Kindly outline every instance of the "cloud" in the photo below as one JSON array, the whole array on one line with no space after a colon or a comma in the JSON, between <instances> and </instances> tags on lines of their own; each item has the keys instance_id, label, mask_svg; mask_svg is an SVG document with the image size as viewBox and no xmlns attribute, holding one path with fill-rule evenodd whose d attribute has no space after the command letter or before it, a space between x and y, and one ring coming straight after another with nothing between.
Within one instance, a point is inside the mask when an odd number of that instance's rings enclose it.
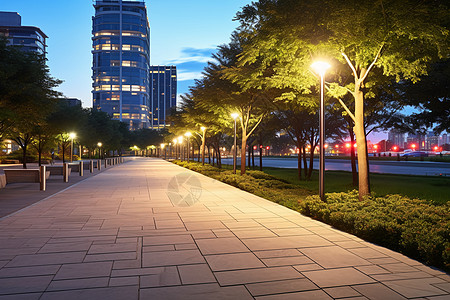
<instances>
[{"instance_id":1,"label":"cloud","mask_svg":"<svg viewBox=\"0 0 450 300\"><path fill-rule=\"evenodd\" d=\"M204 64L208 62L213 60L211 56L216 50L215 48L203 48L199 49L195 48L183 48L179 57L168 61L167 64L172 64L176 65L193 62L204 63Z\"/></svg>"},{"instance_id":2,"label":"cloud","mask_svg":"<svg viewBox=\"0 0 450 300\"><path fill-rule=\"evenodd\" d=\"M200 72L195 72L184 70L177 70L178 75L177 78L178 81L185 81L190 80L201 79L203 76L204 75Z\"/></svg>"}]
</instances>

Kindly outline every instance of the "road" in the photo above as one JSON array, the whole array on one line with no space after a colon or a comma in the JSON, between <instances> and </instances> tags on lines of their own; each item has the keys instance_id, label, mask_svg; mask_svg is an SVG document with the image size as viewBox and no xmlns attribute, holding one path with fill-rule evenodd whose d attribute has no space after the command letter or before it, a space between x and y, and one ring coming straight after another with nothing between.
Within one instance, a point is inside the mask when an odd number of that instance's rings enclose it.
<instances>
[{"instance_id":1,"label":"road","mask_svg":"<svg viewBox=\"0 0 450 300\"><path fill-rule=\"evenodd\" d=\"M450 163L438 162L416 161L370 161L370 173L387 173L391 174L414 175L437 176L441 175L450 176ZM297 168L297 158L263 158L263 166L267 167L290 168ZM350 159L325 159L325 169L330 170L351 171ZM222 159L222 163L227 164L232 164L232 158L228 158L226 159ZM313 168L318 170L319 166L319 160L315 158ZM259 157L255 157L255 165L259 165ZM240 164L240 159L238 159L238 164Z\"/></svg>"}]
</instances>

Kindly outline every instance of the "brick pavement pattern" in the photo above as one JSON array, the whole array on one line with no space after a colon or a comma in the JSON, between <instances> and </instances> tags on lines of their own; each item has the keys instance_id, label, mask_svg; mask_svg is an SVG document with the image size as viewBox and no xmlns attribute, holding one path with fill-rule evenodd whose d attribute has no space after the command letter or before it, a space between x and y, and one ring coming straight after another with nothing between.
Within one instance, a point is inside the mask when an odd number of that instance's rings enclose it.
<instances>
[{"instance_id":1,"label":"brick pavement pattern","mask_svg":"<svg viewBox=\"0 0 450 300\"><path fill-rule=\"evenodd\" d=\"M141 158L116 167L83 181L60 193L10 216L0 219L0 299L65 299L258 299L262 300L287 299L450 299L450 276L390 250L367 242L266 200L162 160Z\"/></svg>"}]
</instances>

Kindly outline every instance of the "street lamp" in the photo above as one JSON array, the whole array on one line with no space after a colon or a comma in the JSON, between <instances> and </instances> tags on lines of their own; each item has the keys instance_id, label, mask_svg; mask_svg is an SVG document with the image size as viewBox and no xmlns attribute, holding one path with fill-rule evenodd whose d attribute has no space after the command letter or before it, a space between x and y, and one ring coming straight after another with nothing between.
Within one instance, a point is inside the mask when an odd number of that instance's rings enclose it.
<instances>
[{"instance_id":1,"label":"street lamp","mask_svg":"<svg viewBox=\"0 0 450 300\"><path fill-rule=\"evenodd\" d=\"M177 143L177 139L175 137L172 142L173 142L172 151L173 153L173 148L175 148L175 152L174 159L177 159L177 146L176 148Z\"/></svg>"},{"instance_id":2,"label":"street lamp","mask_svg":"<svg viewBox=\"0 0 450 300\"><path fill-rule=\"evenodd\" d=\"M320 153L319 176L319 194L322 201L324 200L324 181L325 159L324 155L325 127L324 104L324 78L326 71L330 66L327 62L317 61L310 66L319 74L320 78L320 113L319 128L320 142L319 140L320 148Z\"/></svg>"},{"instance_id":3,"label":"street lamp","mask_svg":"<svg viewBox=\"0 0 450 300\"><path fill-rule=\"evenodd\" d=\"M101 142L98 142L97 145L99 148L99 159L102 159L101 151L102 149L101 150L102 144Z\"/></svg>"},{"instance_id":4,"label":"street lamp","mask_svg":"<svg viewBox=\"0 0 450 300\"><path fill-rule=\"evenodd\" d=\"M183 136L179 136L178 139L179 148L180 152L180 160L184 160L184 150L182 155L182 150Z\"/></svg>"},{"instance_id":5,"label":"street lamp","mask_svg":"<svg viewBox=\"0 0 450 300\"><path fill-rule=\"evenodd\" d=\"M202 132L202 140L201 153L202 165L204 165L205 161L205 135L206 127L203 126L200 128Z\"/></svg>"},{"instance_id":6,"label":"street lamp","mask_svg":"<svg viewBox=\"0 0 450 300\"><path fill-rule=\"evenodd\" d=\"M73 141L76 136L76 133L72 132L69 135L69 136L71 140L71 154L70 161L73 162Z\"/></svg>"},{"instance_id":7,"label":"street lamp","mask_svg":"<svg viewBox=\"0 0 450 300\"><path fill-rule=\"evenodd\" d=\"M190 159L190 138L192 135L192 133L188 131L188 132L185 133L185 135L187 138L187 160L189 163Z\"/></svg>"},{"instance_id":8,"label":"street lamp","mask_svg":"<svg viewBox=\"0 0 450 300\"><path fill-rule=\"evenodd\" d=\"M234 142L233 159L233 173L236 174L236 170L237 152L237 143L236 136L237 130L236 121L239 116L239 114L237 113L232 113L231 116L234 120Z\"/></svg>"}]
</instances>

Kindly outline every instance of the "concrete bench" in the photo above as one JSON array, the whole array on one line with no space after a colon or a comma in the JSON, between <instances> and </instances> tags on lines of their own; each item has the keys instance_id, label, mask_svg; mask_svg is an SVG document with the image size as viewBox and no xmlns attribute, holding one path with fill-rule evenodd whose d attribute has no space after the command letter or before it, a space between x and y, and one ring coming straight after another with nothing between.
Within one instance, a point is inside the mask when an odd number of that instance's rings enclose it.
<instances>
[{"instance_id":1,"label":"concrete bench","mask_svg":"<svg viewBox=\"0 0 450 300\"><path fill-rule=\"evenodd\" d=\"M80 164L78 163L69 163L69 174L71 169L71 172L79 172L80 170Z\"/></svg>"},{"instance_id":2,"label":"concrete bench","mask_svg":"<svg viewBox=\"0 0 450 300\"><path fill-rule=\"evenodd\" d=\"M50 175L63 175L63 166L47 166L47 170L50 171ZM68 172L70 175L71 169L71 168L69 168Z\"/></svg>"},{"instance_id":3,"label":"concrete bench","mask_svg":"<svg viewBox=\"0 0 450 300\"><path fill-rule=\"evenodd\" d=\"M40 181L40 170L38 169L4 169L4 171L6 178L6 183L39 183ZM46 172L45 176L47 180L50 175L50 171L46 171Z\"/></svg>"}]
</instances>

